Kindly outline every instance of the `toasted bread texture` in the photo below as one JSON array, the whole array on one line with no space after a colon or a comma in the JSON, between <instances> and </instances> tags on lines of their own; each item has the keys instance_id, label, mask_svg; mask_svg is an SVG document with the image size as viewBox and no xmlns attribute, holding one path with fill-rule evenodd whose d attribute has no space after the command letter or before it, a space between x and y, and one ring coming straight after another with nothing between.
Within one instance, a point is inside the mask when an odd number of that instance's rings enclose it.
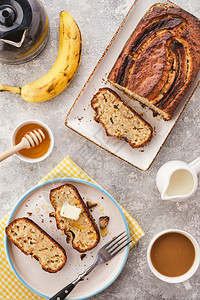
<instances>
[{"instance_id":1,"label":"toasted bread texture","mask_svg":"<svg viewBox=\"0 0 200 300\"><path fill-rule=\"evenodd\" d=\"M150 8L141 20L125 45L108 76L108 81L131 97L148 106L166 120L171 119L186 93L189 89L197 76L200 66L200 21L194 16L177 6L169 3L157 3Z\"/></svg>"},{"instance_id":2,"label":"toasted bread texture","mask_svg":"<svg viewBox=\"0 0 200 300\"><path fill-rule=\"evenodd\" d=\"M55 210L55 215L57 226L60 229L64 231L67 236L69 231L72 232L73 236L72 244L73 248L80 252L84 252L89 250L95 247L98 243L100 239L100 236L98 228L91 214L87 208L77 189L73 185L69 184L65 184L50 191L50 201L52 205ZM81 213L77 221L69 218L61 217L60 212L62 207L65 202L71 205L81 209Z\"/></svg>"},{"instance_id":3,"label":"toasted bread texture","mask_svg":"<svg viewBox=\"0 0 200 300\"><path fill-rule=\"evenodd\" d=\"M92 108L96 111L95 120L100 123L101 123L106 131L106 135L116 137L119 139L123 139L130 144L131 147L135 148L140 147L144 145L151 140L153 132L152 127L133 110L128 106L122 100L114 91L108 88L101 88L94 96L91 103Z\"/></svg>"},{"instance_id":4,"label":"toasted bread texture","mask_svg":"<svg viewBox=\"0 0 200 300\"><path fill-rule=\"evenodd\" d=\"M46 272L54 273L60 270L65 265L67 258L64 248L59 244L51 237L41 228L33 221L28 218L24 217L25 218L19 218L14 220L6 227L5 231L7 236L9 240L15 244L24 254L33 256L37 260L38 260L41 265L43 270L48 271Z\"/></svg>"}]
</instances>

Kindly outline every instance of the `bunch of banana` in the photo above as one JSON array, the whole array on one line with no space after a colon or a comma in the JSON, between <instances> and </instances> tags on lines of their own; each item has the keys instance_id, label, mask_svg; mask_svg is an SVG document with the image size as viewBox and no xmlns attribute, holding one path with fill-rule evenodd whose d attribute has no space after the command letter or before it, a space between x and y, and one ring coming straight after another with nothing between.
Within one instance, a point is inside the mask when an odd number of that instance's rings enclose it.
<instances>
[{"instance_id":1,"label":"bunch of banana","mask_svg":"<svg viewBox=\"0 0 200 300\"><path fill-rule=\"evenodd\" d=\"M23 99L29 102L40 102L48 100L56 96L64 90L69 84L73 78L76 72L80 62L82 46L81 35L79 28L75 21L69 13L63 10L60 14L59 44L59 50L57 58L51 70L44 76L33 82L27 84L21 87L13 87L4 85L0 85L0 91L8 91L14 93L20 94Z\"/></svg>"}]
</instances>

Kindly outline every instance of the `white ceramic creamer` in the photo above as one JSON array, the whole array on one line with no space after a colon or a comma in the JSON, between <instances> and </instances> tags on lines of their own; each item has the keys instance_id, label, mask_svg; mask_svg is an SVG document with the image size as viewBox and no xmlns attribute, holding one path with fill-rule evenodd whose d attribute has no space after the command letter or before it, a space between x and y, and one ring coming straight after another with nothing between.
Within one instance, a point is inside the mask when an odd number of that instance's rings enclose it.
<instances>
[{"instance_id":1,"label":"white ceramic creamer","mask_svg":"<svg viewBox=\"0 0 200 300\"><path fill-rule=\"evenodd\" d=\"M161 166L157 174L156 181L157 187L161 194L161 198L164 200L180 201L190 197L194 194L197 188L198 182L197 174L200 172L200 157L195 160L189 164L185 163L186 162L176 160L168 162Z\"/></svg>"}]
</instances>

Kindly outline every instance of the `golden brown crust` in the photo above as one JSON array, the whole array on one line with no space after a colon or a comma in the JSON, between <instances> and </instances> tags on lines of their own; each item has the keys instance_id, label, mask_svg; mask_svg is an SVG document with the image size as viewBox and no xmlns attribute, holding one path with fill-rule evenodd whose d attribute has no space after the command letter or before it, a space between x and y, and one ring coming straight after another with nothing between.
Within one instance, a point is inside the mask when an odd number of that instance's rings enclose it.
<instances>
[{"instance_id":1,"label":"golden brown crust","mask_svg":"<svg viewBox=\"0 0 200 300\"><path fill-rule=\"evenodd\" d=\"M55 210L55 216L58 229L64 230L64 231L67 236L69 231L73 233L73 239L72 244L73 248L80 252L84 252L89 250L95 247L98 243L100 239L100 234L97 226L91 214L87 208L77 189L73 185L69 184L65 184L51 190L50 193L50 201L52 205ZM60 211L64 201L67 201L70 205L74 205L81 208L81 213L77 221L71 220L73 219L65 218L60 216ZM73 199L69 199L68 191L73 193Z\"/></svg>"},{"instance_id":2,"label":"golden brown crust","mask_svg":"<svg viewBox=\"0 0 200 300\"><path fill-rule=\"evenodd\" d=\"M22 218L18 218L12 221L5 229L6 234L9 240L19 248L24 254L29 255L30 255L40 262L41 265L43 270L48 271L46 272L54 273L62 269L66 262L67 258L66 253L64 248L50 236L39 226L33 221L28 218L24 217ZM16 229L17 225L18 226L17 230L20 230L20 226L21 224L35 230L36 234L41 234L47 241L50 248L50 245L57 249L57 255L59 255L61 263L55 268L49 265L43 263L39 255L36 255L34 249L27 249L25 250L24 244L20 244L19 240L17 241L14 237L13 233L15 233ZM27 244L27 239L30 239L30 236L26 236L26 234L20 238L25 238ZM38 247L39 242L38 244L37 242L36 245L30 247ZM50 253L53 250L51 249Z\"/></svg>"},{"instance_id":3,"label":"golden brown crust","mask_svg":"<svg viewBox=\"0 0 200 300\"><path fill-rule=\"evenodd\" d=\"M104 128L106 132L107 136L117 137L119 139L123 139L127 142L128 142L131 147L134 148L142 147L143 146L151 140L153 133L153 129L150 124L149 124L138 114L122 100L116 92L109 88L100 88L98 92L96 93L91 101L91 105L94 110L96 113L95 118L94 116L95 121L101 123L101 124ZM139 137L140 133L140 128L139 127L143 126L143 128L146 128L148 132L145 137L140 139L138 138L137 142L131 140L135 137L133 136L132 135L132 139L128 139L126 135L118 131L116 132L112 132L109 130L110 126L105 121L102 117L104 113L103 112L100 106L100 102L103 102L98 98L104 93L103 97L105 100L106 94L110 94L113 96L114 100L116 103L120 103L120 105L123 111L125 110L129 111L131 116L137 120L134 125L136 134ZM113 115L113 111L110 111L110 117L114 116ZM133 124L128 124L130 125L130 131L132 126L133 128ZM139 120L140 126L136 124ZM123 114L121 118L124 118ZM120 124L120 121L118 121L118 124Z\"/></svg>"},{"instance_id":4,"label":"golden brown crust","mask_svg":"<svg viewBox=\"0 0 200 300\"><path fill-rule=\"evenodd\" d=\"M163 118L167 120L172 117L177 107L195 79L198 73L200 66L200 43L199 39L200 33L200 22L197 18L175 5L169 4L161 4L157 3L151 7L141 20L125 45L109 75L108 80L117 87L123 90L130 96L144 103L161 114Z\"/></svg>"}]
</instances>

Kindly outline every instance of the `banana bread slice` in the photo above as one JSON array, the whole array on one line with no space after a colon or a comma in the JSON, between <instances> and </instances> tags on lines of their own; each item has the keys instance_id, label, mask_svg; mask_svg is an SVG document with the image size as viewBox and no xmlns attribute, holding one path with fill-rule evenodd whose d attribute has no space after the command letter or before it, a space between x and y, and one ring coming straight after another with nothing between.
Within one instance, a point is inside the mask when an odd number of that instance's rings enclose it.
<instances>
[{"instance_id":1,"label":"banana bread slice","mask_svg":"<svg viewBox=\"0 0 200 300\"><path fill-rule=\"evenodd\" d=\"M153 132L152 127L144 120L133 110L123 102L121 98L112 90L108 88L101 88L94 96L91 103L92 108L96 111L95 120L101 123L106 131L106 135L116 137L119 139L123 139L130 144L131 147L135 148L143 146L146 143L151 140Z\"/></svg>"},{"instance_id":2,"label":"banana bread slice","mask_svg":"<svg viewBox=\"0 0 200 300\"><path fill-rule=\"evenodd\" d=\"M50 201L52 205L55 210L55 215L57 226L60 229L64 231L66 235L71 231L73 236L72 244L73 248L80 252L84 252L89 250L95 247L98 243L100 239L100 236L98 228L92 216L86 206L77 189L73 185L69 184L65 184L50 191ZM71 205L81 209L81 212L79 216L78 220L75 220L61 216L60 214L62 207L65 202Z\"/></svg>"},{"instance_id":3,"label":"banana bread slice","mask_svg":"<svg viewBox=\"0 0 200 300\"><path fill-rule=\"evenodd\" d=\"M33 256L37 260L38 260L41 265L43 270L48 271L46 272L54 273L58 271L65 265L67 258L65 251L61 245L59 244L52 238L41 228L34 222L28 218L24 217L25 218L19 218L14 220L6 227L5 231L7 236L9 240L15 244L24 254Z\"/></svg>"}]
</instances>

